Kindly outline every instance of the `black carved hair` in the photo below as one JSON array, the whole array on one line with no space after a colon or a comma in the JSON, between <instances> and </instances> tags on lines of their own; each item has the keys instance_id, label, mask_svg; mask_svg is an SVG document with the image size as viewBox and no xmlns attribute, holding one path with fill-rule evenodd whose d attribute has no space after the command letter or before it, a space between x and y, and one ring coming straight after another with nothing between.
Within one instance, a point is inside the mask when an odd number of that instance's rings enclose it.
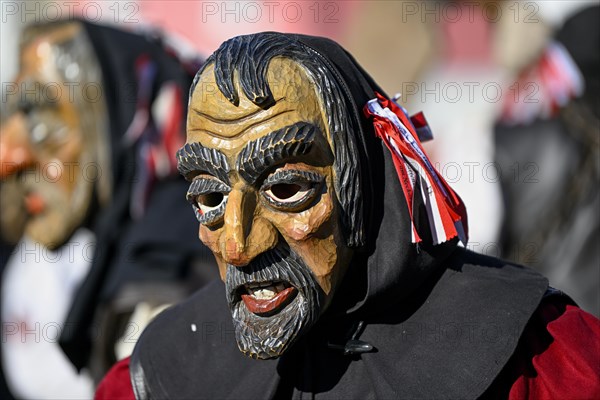
<instances>
[{"instance_id":1,"label":"black carved hair","mask_svg":"<svg viewBox=\"0 0 600 400\"><path fill-rule=\"evenodd\" d=\"M218 88L231 103L237 106L239 102L239 96L234 85L234 71L237 71L242 91L246 97L259 107L266 109L274 104L275 100L267 82L267 72L270 61L276 57L287 57L302 66L314 82L327 113L327 122L335 156L334 169L336 177L334 187L342 209L342 220L348 246L355 247L364 245L363 201L362 203L359 157L355 135L360 130L351 114L343 85L332 65L318 52L293 37L271 32L235 37L225 42L210 57L195 78L190 91L191 96L202 73L208 65L214 64L215 76Z\"/></svg>"}]
</instances>

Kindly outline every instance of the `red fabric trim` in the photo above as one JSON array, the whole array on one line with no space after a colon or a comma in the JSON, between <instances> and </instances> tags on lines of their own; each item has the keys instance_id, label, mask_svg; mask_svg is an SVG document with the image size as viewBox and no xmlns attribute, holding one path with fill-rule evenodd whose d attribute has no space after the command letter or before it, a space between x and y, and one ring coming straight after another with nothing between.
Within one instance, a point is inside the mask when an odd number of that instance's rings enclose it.
<instances>
[{"instance_id":1,"label":"red fabric trim","mask_svg":"<svg viewBox=\"0 0 600 400\"><path fill-rule=\"evenodd\" d=\"M537 312L537 320L533 325L546 322L546 329L540 331L530 325L522 338L519 352L513 366L518 368L520 373L509 391L509 399L600 399L600 320L575 306L548 303L539 308ZM534 354L531 360L526 360L530 354Z\"/></svg>"},{"instance_id":2,"label":"red fabric trim","mask_svg":"<svg viewBox=\"0 0 600 400\"><path fill-rule=\"evenodd\" d=\"M100 383L96 391L94 399L97 400L135 400L135 396L133 390L130 378L129 367L130 358L129 357L116 363L109 371Z\"/></svg>"}]
</instances>

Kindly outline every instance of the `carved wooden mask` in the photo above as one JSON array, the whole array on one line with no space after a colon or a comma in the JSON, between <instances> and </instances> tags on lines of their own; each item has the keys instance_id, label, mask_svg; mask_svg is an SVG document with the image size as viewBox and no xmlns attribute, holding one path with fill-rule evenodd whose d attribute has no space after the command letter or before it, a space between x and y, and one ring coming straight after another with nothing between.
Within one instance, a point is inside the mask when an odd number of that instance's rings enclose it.
<instances>
[{"instance_id":1,"label":"carved wooden mask","mask_svg":"<svg viewBox=\"0 0 600 400\"><path fill-rule=\"evenodd\" d=\"M5 238L18 239L21 233L20 222L24 220L24 231L34 240L52 249L62 245L83 222L89 211L94 187L103 173L105 179L109 174L107 170L102 171L101 158L106 158L106 146L101 139L106 113L101 95L100 71L90 44L82 33L82 27L77 23L71 22L27 32L20 54L20 69L17 77L7 92L6 115L10 115L2 123L0 138L0 175L3 179L2 204L11 204L11 208L4 210L0 219ZM107 182L96 194L107 196Z\"/></svg>"},{"instance_id":2,"label":"carved wooden mask","mask_svg":"<svg viewBox=\"0 0 600 400\"><path fill-rule=\"evenodd\" d=\"M273 57L266 71L266 80L273 99L268 106L260 106L243 94L238 71L233 76L234 91L240 94L237 102L233 102L221 92L215 73L215 63L209 63L202 72L191 95L188 114L187 143L178 153L179 169L191 182L188 197L200 221L199 237L214 253L226 288L240 350L251 357L270 358L280 356L300 334L311 326L327 307L349 263L352 253L341 220L341 208L335 188L336 178L335 160L327 113L314 80L303 66L289 58Z\"/></svg>"}]
</instances>

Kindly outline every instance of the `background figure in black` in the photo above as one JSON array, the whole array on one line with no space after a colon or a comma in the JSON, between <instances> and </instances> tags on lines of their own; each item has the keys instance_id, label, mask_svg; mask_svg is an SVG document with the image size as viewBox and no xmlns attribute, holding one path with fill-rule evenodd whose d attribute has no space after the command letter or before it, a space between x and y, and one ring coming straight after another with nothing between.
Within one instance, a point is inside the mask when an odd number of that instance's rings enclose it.
<instances>
[{"instance_id":1,"label":"background figure in black","mask_svg":"<svg viewBox=\"0 0 600 400\"><path fill-rule=\"evenodd\" d=\"M600 29L598 25L600 7L596 6L582 10L567 20L538 62L522 74L520 88L535 84L536 91L535 102L513 104L515 114L504 119L496 126L496 160L502 173L502 185L506 209L506 217L502 232L503 255L517 262L533 266L549 277L551 282L571 295L582 308L596 315L600 315L600 291L598 287L600 280L600 190L599 144L600 140ZM551 78L548 86L536 79L536 71L542 71ZM556 70L550 69L548 65L565 66ZM575 61L573 66L565 58Z\"/></svg>"},{"instance_id":2,"label":"background figure in black","mask_svg":"<svg viewBox=\"0 0 600 400\"><path fill-rule=\"evenodd\" d=\"M2 214L0 220L4 238L19 240L8 259L2 275L2 320L7 338L2 350L4 374L14 395L24 398L79 398L92 396L94 382L118 359L128 355L149 318L166 306L175 303L217 275L212 256L195 238L199 226L185 205L186 182L178 176L173 152L183 144L188 87L200 61L180 59L175 48L153 33L135 34L82 21L68 21L27 27L21 39L19 73L7 94L1 133Z\"/></svg>"}]
</instances>

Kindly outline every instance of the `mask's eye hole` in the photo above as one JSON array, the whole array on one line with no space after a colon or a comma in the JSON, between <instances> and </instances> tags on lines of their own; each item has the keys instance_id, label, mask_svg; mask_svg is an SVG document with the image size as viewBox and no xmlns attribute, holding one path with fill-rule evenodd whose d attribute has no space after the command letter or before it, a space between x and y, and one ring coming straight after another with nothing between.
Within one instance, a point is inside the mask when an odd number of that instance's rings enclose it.
<instances>
[{"instance_id":1,"label":"mask's eye hole","mask_svg":"<svg viewBox=\"0 0 600 400\"><path fill-rule=\"evenodd\" d=\"M290 203L298 201L303 199L308 195L311 190L311 185L305 183L301 184L278 184L271 186L271 188L265 191L265 194L274 200L284 203Z\"/></svg>"},{"instance_id":2,"label":"mask's eye hole","mask_svg":"<svg viewBox=\"0 0 600 400\"><path fill-rule=\"evenodd\" d=\"M220 192L211 192L209 193L198 195L196 200L198 206L204 215L205 214L216 209L222 204L226 196Z\"/></svg>"},{"instance_id":3,"label":"mask's eye hole","mask_svg":"<svg viewBox=\"0 0 600 400\"><path fill-rule=\"evenodd\" d=\"M41 106L33 109L27 114L28 120L28 131L32 144L44 149L44 147L52 149L60 146L64 144L68 138L69 129L62 120L58 119L58 111L50 107L41 108Z\"/></svg>"},{"instance_id":4,"label":"mask's eye hole","mask_svg":"<svg viewBox=\"0 0 600 400\"><path fill-rule=\"evenodd\" d=\"M228 196L230 190L229 186L218 180L213 178L209 178L198 175L192 182L186 196L187 200L194 208L196 217L201 224L212 225L220 221L223 215Z\"/></svg>"},{"instance_id":5,"label":"mask's eye hole","mask_svg":"<svg viewBox=\"0 0 600 400\"><path fill-rule=\"evenodd\" d=\"M324 177L319 173L312 171L288 170L282 170L276 172L267 178L263 184L261 191L264 199L268 202L271 207L284 212L299 212L310 207L320 192L320 189L324 181Z\"/></svg>"}]
</instances>

